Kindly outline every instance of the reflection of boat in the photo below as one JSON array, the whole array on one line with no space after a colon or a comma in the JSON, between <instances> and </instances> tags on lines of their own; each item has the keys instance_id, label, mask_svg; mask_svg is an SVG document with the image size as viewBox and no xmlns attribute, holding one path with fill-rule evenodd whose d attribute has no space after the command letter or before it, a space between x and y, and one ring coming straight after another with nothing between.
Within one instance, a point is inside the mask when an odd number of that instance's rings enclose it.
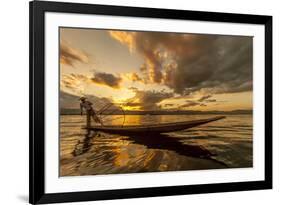
<instances>
[{"instance_id":1,"label":"reflection of boat","mask_svg":"<svg viewBox=\"0 0 281 205\"><path fill-rule=\"evenodd\" d=\"M146 125L130 125L126 126L112 125L104 126L96 125L86 128L88 129L97 131L101 131L107 133L118 134L131 135L136 134L141 135L139 134L156 133L164 133L178 131L183 130L194 127L214 121L216 121L225 118L224 116L219 116L217 117L216 117L205 119L188 121L169 123L152 124Z\"/></svg>"}]
</instances>

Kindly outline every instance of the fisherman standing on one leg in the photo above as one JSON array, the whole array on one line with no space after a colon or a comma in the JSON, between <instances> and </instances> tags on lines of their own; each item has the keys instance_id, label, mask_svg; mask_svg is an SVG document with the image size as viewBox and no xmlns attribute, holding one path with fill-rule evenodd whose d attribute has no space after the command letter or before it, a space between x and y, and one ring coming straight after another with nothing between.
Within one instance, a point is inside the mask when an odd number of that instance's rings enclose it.
<instances>
[{"instance_id":1,"label":"fisherman standing on one leg","mask_svg":"<svg viewBox=\"0 0 281 205\"><path fill-rule=\"evenodd\" d=\"M90 124L91 118L90 120L91 116L97 124L98 123L102 124L102 123L98 117L97 116L93 108L92 107L93 104L84 97L81 97L80 100L81 101L80 106L80 112L82 116L83 112L83 107L86 111L87 117L87 127L88 127L92 126Z\"/></svg>"}]
</instances>

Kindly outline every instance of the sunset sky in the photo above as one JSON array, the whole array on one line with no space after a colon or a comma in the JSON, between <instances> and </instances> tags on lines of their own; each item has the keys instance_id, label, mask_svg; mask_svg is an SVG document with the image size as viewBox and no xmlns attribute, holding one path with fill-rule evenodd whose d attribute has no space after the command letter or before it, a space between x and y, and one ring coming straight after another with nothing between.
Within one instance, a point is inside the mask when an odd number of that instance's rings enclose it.
<instances>
[{"instance_id":1,"label":"sunset sky","mask_svg":"<svg viewBox=\"0 0 281 205\"><path fill-rule=\"evenodd\" d=\"M67 93L78 96L86 96L91 95L120 104L126 110L157 110L162 109L175 110L219 110L223 111L241 109L252 109L252 37L212 35L188 34L153 32L142 32L82 29L60 28L60 66L61 92Z\"/></svg>"}]
</instances>

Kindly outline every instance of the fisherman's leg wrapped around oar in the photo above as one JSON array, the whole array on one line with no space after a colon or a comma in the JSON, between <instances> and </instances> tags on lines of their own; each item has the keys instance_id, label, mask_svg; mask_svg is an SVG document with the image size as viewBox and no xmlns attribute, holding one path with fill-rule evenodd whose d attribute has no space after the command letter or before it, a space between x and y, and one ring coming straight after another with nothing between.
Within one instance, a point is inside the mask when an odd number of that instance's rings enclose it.
<instances>
[{"instance_id":1,"label":"fisherman's leg wrapped around oar","mask_svg":"<svg viewBox=\"0 0 281 205\"><path fill-rule=\"evenodd\" d=\"M90 114L96 123L100 123L102 126L102 123L100 119L98 117L93 109L92 109L88 112L90 112Z\"/></svg>"}]
</instances>

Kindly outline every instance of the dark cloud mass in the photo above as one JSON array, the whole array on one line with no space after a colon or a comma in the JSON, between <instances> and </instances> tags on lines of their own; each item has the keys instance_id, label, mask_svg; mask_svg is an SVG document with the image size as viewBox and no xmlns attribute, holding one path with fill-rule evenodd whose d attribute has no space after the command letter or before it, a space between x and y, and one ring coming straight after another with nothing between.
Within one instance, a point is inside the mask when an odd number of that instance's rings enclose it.
<instances>
[{"instance_id":1,"label":"dark cloud mass","mask_svg":"<svg viewBox=\"0 0 281 205\"><path fill-rule=\"evenodd\" d=\"M118 36L120 42L127 44L130 48L132 47L145 58L145 64L140 67L140 71L153 83L164 84L172 89L177 93L187 95L193 92L199 91L203 89L212 94L219 93L232 93L252 90L252 57L253 53L252 48L252 37L213 35L182 34L155 32L127 32L124 39L130 39L130 41L124 41Z\"/></svg>"},{"instance_id":2,"label":"dark cloud mass","mask_svg":"<svg viewBox=\"0 0 281 205\"><path fill-rule=\"evenodd\" d=\"M122 82L122 78L118 76L113 75L113 74L101 72L95 72L93 77L91 78L92 82L93 82L97 84L108 86L113 88L118 89L120 88L120 83Z\"/></svg>"}]
</instances>

